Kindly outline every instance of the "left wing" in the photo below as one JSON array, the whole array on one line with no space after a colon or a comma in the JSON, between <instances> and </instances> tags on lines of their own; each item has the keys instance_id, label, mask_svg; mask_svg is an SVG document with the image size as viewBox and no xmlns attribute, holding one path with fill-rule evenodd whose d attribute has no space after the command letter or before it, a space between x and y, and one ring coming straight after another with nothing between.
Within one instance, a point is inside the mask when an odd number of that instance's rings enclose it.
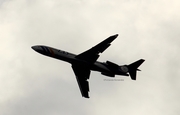
<instances>
[{"instance_id":1,"label":"left wing","mask_svg":"<svg viewBox=\"0 0 180 115\"><path fill-rule=\"evenodd\" d=\"M88 78L89 80L90 73L90 69L87 67L75 64L72 64L72 67L74 72L76 76L77 81L82 95L84 97L89 98L89 93L88 95L89 89L89 84L87 80Z\"/></svg>"},{"instance_id":2,"label":"left wing","mask_svg":"<svg viewBox=\"0 0 180 115\"><path fill-rule=\"evenodd\" d=\"M107 49L111 44L110 44L116 37L117 39L118 34L111 36L95 46L88 50L76 56L76 58L81 60L83 61L81 62L86 61L86 63L81 63L75 64L77 63L72 64L72 67L74 72L76 76L77 81L82 95L84 97L89 98L89 93L88 95L89 89L89 84L87 80L88 78L89 80L90 72L90 67L89 65L93 64L98 58L99 57L99 53L101 53Z\"/></svg>"},{"instance_id":3,"label":"left wing","mask_svg":"<svg viewBox=\"0 0 180 115\"><path fill-rule=\"evenodd\" d=\"M110 44L116 37L117 39L118 34L111 36L95 46L88 50L76 56L76 58L84 60L91 64L95 62L98 58L99 57L99 53L101 53L105 51L111 44Z\"/></svg>"}]
</instances>

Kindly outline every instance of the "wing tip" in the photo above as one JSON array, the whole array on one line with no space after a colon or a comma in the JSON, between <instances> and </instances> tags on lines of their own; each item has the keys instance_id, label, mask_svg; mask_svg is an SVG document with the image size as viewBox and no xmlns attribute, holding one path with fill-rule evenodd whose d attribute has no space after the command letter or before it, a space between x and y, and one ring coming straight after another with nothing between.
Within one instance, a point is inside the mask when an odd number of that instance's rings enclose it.
<instances>
[{"instance_id":1,"label":"wing tip","mask_svg":"<svg viewBox=\"0 0 180 115\"><path fill-rule=\"evenodd\" d=\"M89 95L83 95L84 98L90 98Z\"/></svg>"},{"instance_id":2,"label":"wing tip","mask_svg":"<svg viewBox=\"0 0 180 115\"><path fill-rule=\"evenodd\" d=\"M118 34L116 34L109 37L116 38L118 37Z\"/></svg>"},{"instance_id":3,"label":"wing tip","mask_svg":"<svg viewBox=\"0 0 180 115\"><path fill-rule=\"evenodd\" d=\"M118 37L118 34L113 35L116 37Z\"/></svg>"},{"instance_id":4,"label":"wing tip","mask_svg":"<svg viewBox=\"0 0 180 115\"><path fill-rule=\"evenodd\" d=\"M118 37L118 34L116 34L111 36L104 41L107 41L109 43L110 43Z\"/></svg>"}]
</instances>

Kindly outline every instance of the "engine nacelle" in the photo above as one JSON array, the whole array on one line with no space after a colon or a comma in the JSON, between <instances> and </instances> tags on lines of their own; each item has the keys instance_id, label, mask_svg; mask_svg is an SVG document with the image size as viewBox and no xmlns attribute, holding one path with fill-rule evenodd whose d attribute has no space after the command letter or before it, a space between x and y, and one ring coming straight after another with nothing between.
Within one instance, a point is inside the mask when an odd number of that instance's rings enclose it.
<instances>
[{"instance_id":1,"label":"engine nacelle","mask_svg":"<svg viewBox=\"0 0 180 115\"><path fill-rule=\"evenodd\" d=\"M115 74L111 73L106 73L102 72L101 74L109 77L115 77Z\"/></svg>"},{"instance_id":2,"label":"engine nacelle","mask_svg":"<svg viewBox=\"0 0 180 115\"><path fill-rule=\"evenodd\" d=\"M119 66L119 70L124 73L127 73L129 70L127 66L125 65L123 66Z\"/></svg>"}]
</instances>

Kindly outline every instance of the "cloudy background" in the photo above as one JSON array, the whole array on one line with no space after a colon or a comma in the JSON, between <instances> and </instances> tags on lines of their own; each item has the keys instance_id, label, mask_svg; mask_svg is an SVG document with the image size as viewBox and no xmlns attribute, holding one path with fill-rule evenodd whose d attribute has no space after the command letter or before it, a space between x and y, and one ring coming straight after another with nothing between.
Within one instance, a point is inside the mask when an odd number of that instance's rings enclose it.
<instances>
[{"instance_id":1,"label":"cloudy background","mask_svg":"<svg viewBox=\"0 0 180 115\"><path fill-rule=\"evenodd\" d=\"M180 4L179 0L148 0L144 1L140 0L88 0L90 1L82 0L0 0L0 92L0 115L59 115L63 114L70 115L74 114L83 115L95 115L99 114L106 115L161 115L180 115L180 61L179 63L180 55L180 13ZM104 76L97 72L91 72L90 83L90 99L82 98L73 72L70 65L64 62L40 55L32 50L30 46L37 45L46 45L74 53L78 54L86 50L100 42L106 38L115 34L119 34L118 38L111 45L100 57L98 61L104 61L109 60L119 64L128 64L142 58L146 60L141 66L142 72L138 72L138 76L137 81L132 81L129 77L117 76L115 81L108 81L110 78Z\"/></svg>"}]
</instances>

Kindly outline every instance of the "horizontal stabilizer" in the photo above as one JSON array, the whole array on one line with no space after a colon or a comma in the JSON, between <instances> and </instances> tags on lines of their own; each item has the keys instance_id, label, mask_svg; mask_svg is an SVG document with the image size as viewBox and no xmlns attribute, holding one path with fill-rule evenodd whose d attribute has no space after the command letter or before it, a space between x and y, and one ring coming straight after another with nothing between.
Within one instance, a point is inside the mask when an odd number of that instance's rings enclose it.
<instances>
[{"instance_id":1,"label":"horizontal stabilizer","mask_svg":"<svg viewBox=\"0 0 180 115\"><path fill-rule=\"evenodd\" d=\"M137 68L146 60L143 59L141 59L129 65L128 66L130 76L132 80L136 80L136 75L137 71L141 71Z\"/></svg>"}]
</instances>

